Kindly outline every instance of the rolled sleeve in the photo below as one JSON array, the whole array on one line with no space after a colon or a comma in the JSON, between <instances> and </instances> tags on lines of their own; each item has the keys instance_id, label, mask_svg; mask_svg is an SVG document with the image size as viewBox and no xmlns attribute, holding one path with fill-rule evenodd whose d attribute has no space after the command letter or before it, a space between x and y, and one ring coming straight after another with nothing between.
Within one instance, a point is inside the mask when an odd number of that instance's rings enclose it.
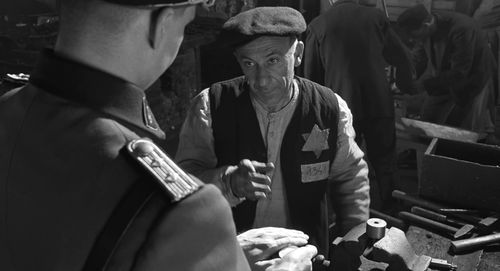
<instances>
[{"instance_id":1,"label":"rolled sleeve","mask_svg":"<svg viewBox=\"0 0 500 271\"><path fill-rule=\"evenodd\" d=\"M336 212L337 222L343 234L355 226L366 221L369 216L369 202L370 204L369 191L368 167L363 158L364 154L355 142L355 134L352 122L352 115L345 101L337 95L339 103L339 117L337 147L337 152L331 166L330 175L330 194L333 205Z\"/></svg>"},{"instance_id":2,"label":"rolled sleeve","mask_svg":"<svg viewBox=\"0 0 500 271\"><path fill-rule=\"evenodd\" d=\"M227 173L231 166L228 165L216 168L218 160L215 153L211 114L209 101L208 88L196 95L193 99L185 120L182 126L179 136L179 144L175 158L179 166L189 173L194 175L204 182L213 184L218 187L232 207L242 201L234 195L230 187Z\"/></svg>"}]
</instances>

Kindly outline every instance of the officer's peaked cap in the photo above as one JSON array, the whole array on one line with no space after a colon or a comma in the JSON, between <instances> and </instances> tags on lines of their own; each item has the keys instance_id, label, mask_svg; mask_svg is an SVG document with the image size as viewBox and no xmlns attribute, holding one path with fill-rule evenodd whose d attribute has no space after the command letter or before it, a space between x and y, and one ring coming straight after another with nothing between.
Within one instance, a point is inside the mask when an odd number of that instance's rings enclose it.
<instances>
[{"instance_id":1,"label":"officer's peaked cap","mask_svg":"<svg viewBox=\"0 0 500 271\"><path fill-rule=\"evenodd\" d=\"M418 4L406 10L399 16L397 20L397 24L402 28L411 31L418 29L425 21L429 16L430 14L423 4Z\"/></svg>"},{"instance_id":2,"label":"officer's peaked cap","mask_svg":"<svg viewBox=\"0 0 500 271\"><path fill-rule=\"evenodd\" d=\"M298 36L306 30L306 23L301 13L293 8L287 7L258 7L240 13L225 22L219 38L221 42L227 46L234 48L245 44L261 36Z\"/></svg>"}]
</instances>

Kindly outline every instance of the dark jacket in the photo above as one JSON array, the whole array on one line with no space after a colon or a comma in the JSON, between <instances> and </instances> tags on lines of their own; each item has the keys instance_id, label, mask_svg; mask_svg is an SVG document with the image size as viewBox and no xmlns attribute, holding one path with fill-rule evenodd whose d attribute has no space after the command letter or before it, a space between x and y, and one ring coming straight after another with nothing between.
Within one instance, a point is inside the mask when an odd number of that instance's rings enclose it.
<instances>
[{"instance_id":1,"label":"dark jacket","mask_svg":"<svg viewBox=\"0 0 500 271\"><path fill-rule=\"evenodd\" d=\"M432 54L431 59L436 69L437 75L424 81L424 85L427 91L432 95L447 94L451 94L456 104L464 106L483 90L487 83L495 76L496 66L494 59L486 38L483 32L472 18L458 13L444 12L434 12L437 28L431 37ZM494 94L490 92L490 97Z\"/></svg>"},{"instance_id":2,"label":"dark jacket","mask_svg":"<svg viewBox=\"0 0 500 271\"><path fill-rule=\"evenodd\" d=\"M51 52L45 52L27 86L8 93L0 99L0 270L25 270L80 271L98 235L102 230L114 208L136 181L153 181L149 175L125 156L121 151L128 141L141 137L148 137L155 141L163 140L164 134L158 128L147 107L143 91L122 79L60 57ZM202 189L171 207L165 208L168 198L159 191L149 202L129 228L112 258L108 270L249 270L246 260L237 242L229 206L215 186L206 185Z\"/></svg>"},{"instance_id":3,"label":"dark jacket","mask_svg":"<svg viewBox=\"0 0 500 271\"><path fill-rule=\"evenodd\" d=\"M313 20L308 27L305 45L304 68L305 77L330 88L340 95L347 103L353 113L354 121L358 120L394 116L393 102L385 69L388 63L396 65L402 82L411 82L411 72L409 58L400 40L391 29L388 21L380 10L370 7L362 6L350 0L341 0L332 5L330 9Z\"/></svg>"},{"instance_id":4,"label":"dark jacket","mask_svg":"<svg viewBox=\"0 0 500 271\"><path fill-rule=\"evenodd\" d=\"M331 90L306 79L296 77L300 90L295 111L283 137L280 154L287 204L291 227L303 231L309 235L311 243L318 246L320 253L327 255L328 251L328 212L326 202L329 183L327 179L306 183L302 182L301 166L326 162L329 169L336 153L339 111L337 98ZM263 162L267 161L267 150L262 138L258 121L250 99L249 88L243 76L234 79L212 85L210 89L210 95L215 152L218 160L218 166L237 164L241 159L249 159ZM321 130L329 129L327 140L329 149L321 152L319 158L311 151L302 151L305 141L303 134L310 133L316 123ZM247 200L233 208L233 215L238 231L249 230L252 226L254 221L257 202ZM239 96L235 94L242 92Z\"/></svg>"}]
</instances>

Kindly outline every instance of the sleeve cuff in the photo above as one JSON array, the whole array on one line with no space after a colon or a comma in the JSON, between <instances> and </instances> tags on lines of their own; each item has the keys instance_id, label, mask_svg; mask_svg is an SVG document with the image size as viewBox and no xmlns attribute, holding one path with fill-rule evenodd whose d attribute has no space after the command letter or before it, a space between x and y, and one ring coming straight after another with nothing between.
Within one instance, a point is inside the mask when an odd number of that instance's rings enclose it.
<instances>
[{"instance_id":1,"label":"sleeve cuff","mask_svg":"<svg viewBox=\"0 0 500 271\"><path fill-rule=\"evenodd\" d=\"M247 198L243 197L237 197L234 193L231 188L229 174L228 175L229 172L234 170L235 166L229 166L223 172L221 178L221 182L222 188L223 186L222 192L224 196L229 203L231 207L233 207L239 204L245 200Z\"/></svg>"}]
</instances>

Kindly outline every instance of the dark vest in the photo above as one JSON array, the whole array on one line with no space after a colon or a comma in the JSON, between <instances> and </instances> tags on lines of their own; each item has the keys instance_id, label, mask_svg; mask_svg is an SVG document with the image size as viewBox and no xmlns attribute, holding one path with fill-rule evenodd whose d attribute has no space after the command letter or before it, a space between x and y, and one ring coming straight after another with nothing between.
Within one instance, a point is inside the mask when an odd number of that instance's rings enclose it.
<instances>
[{"instance_id":1,"label":"dark vest","mask_svg":"<svg viewBox=\"0 0 500 271\"><path fill-rule=\"evenodd\" d=\"M330 166L336 154L337 131L339 110L337 98L331 90L306 79L296 77L300 90L295 111L284 135L280 153L283 181L290 218L291 227L306 232L310 237L310 242L318 246L320 253L328 253L328 213L326 199L328 188L328 180L323 180L306 183L302 182L301 165L313 164L328 161ZM242 76L234 79L214 84L209 91L215 151L218 161L218 166L238 164L240 160L245 159L267 162L267 151L261 133L257 117L249 96L249 87ZM321 152L318 159L313 151L301 151L306 141L302 135L310 133L316 123L320 129L330 129L328 139L329 149ZM233 215L238 232L251 228L255 219L256 201L246 200L233 209Z\"/></svg>"}]
</instances>

